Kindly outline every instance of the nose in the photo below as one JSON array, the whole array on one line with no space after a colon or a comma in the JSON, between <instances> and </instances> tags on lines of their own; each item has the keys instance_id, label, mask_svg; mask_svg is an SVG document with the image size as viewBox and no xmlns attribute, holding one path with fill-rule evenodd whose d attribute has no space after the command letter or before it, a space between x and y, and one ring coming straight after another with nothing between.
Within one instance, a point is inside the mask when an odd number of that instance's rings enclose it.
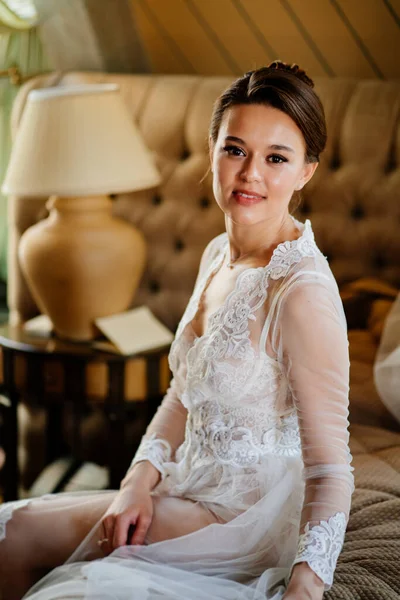
<instances>
[{"instance_id":1,"label":"nose","mask_svg":"<svg viewBox=\"0 0 400 600\"><path fill-rule=\"evenodd\" d=\"M240 177L243 181L248 182L260 182L262 178L261 172L261 168L259 162L255 156L249 156L243 165L243 167L240 173Z\"/></svg>"}]
</instances>

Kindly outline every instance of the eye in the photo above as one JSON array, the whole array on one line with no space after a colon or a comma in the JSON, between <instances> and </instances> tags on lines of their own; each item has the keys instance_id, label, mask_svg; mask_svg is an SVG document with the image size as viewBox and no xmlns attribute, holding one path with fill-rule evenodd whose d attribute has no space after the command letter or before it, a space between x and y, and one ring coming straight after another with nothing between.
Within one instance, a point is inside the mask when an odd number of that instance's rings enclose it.
<instances>
[{"instance_id":1,"label":"eye","mask_svg":"<svg viewBox=\"0 0 400 600\"><path fill-rule=\"evenodd\" d=\"M225 151L228 155L235 156L245 156L245 154L243 150L239 147L232 145L228 145L223 147L223 151Z\"/></svg>"},{"instance_id":2,"label":"eye","mask_svg":"<svg viewBox=\"0 0 400 600\"><path fill-rule=\"evenodd\" d=\"M267 162L271 162L274 164L280 164L288 161L286 157L277 154L273 154L273 155L268 156L267 160L269 161Z\"/></svg>"}]
</instances>

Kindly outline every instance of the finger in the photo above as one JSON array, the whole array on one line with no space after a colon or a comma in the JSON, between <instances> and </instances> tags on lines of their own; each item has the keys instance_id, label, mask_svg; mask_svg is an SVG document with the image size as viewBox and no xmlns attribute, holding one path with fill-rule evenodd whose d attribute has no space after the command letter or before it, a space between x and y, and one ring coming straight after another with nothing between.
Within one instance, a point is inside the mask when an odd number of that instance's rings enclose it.
<instances>
[{"instance_id":1,"label":"finger","mask_svg":"<svg viewBox=\"0 0 400 600\"><path fill-rule=\"evenodd\" d=\"M106 555L110 554L113 550L112 545L113 535L114 537L115 517L112 515L108 515L103 519L102 523L104 534L101 540L100 539L99 545L103 553Z\"/></svg>"},{"instance_id":2,"label":"finger","mask_svg":"<svg viewBox=\"0 0 400 600\"><path fill-rule=\"evenodd\" d=\"M108 515L107 515L103 518L101 523L102 525L104 536L102 537L106 538L109 538L113 531L114 525L115 516L111 514L110 514Z\"/></svg>"},{"instance_id":3,"label":"finger","mask_svg":"<svg viewBox=\"0 0 400 600\"><path fill-rule=\"evenodd\" d=\"M128 531L127 541L127 545L131 545L132 543L132 539L135 529L135 525L131 524L130 525Z\"/></svg>"},{"instance_id":4,"label":"finger","mask_svg":"<svg viewBox=\"0 0 400 600\"><path fill-rule=\"evenodd\" d=\"M130 524L136 524L137 515L130 514L128 517L119 515L115 521L114 533L112 543L114 549L127 544L128 532Z\"/></svg>"},{"instance_id":5,"label":"finger","mask_svg":"<svg viewBox=\"0 0 400 600\"><path fill-rule=\"evenodd\" d=\"M136 527L131 541L131 545L141 545L144 543L146 535L150 526L152 520L151 516L140 515L136 523Z\"/></svg>"},{"instance_id":6,"label":"finger","mask_svg":"<svg viewBox=\"0 0 400 600\"><path fill-rule=\"evenodd\" d=\"M103 556L108 556L113 550L113 549L107 539L101 538L97 543Z\"/></svg>"}]
</instances>

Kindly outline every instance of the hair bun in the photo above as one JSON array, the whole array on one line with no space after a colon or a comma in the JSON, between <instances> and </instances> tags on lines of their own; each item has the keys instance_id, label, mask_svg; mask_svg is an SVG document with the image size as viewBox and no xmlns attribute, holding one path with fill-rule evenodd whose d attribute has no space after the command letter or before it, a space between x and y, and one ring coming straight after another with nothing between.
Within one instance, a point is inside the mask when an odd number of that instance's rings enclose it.
<instances>
[{"instance_id":1,"label":"hair bun","mask_svg":"<svg viewBox=\"0 0 400 600\"><path fill-rule=\"evenodd\" d=\"M314 84L313 80L308 76L304 70L300 68L297 64L294 63L291 65L279 60L276 60L269 64L267 68L271 69L280 70L291 73L308 85L313 88Z\"/></svg>"}]
</instances>

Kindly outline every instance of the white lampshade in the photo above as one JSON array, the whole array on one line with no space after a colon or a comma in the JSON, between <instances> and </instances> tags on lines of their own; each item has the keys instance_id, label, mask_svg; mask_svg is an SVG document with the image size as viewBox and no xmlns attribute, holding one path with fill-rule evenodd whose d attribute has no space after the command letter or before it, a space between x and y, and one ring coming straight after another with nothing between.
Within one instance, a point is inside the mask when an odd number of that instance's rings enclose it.
<instances>
[{"instance_id":1,"label":"white lampshade","mask_svg":"<svg viewBox=\"0 0 400 600\"><path fill-rule=\"evenodd\" d=\"M61 197L101 195L139 190L155 186L160 183L160 176L155 166L150 152L147 148L121 97L118 86L114 84L96 84L49 88L30 92L13 148L2 190L5 194L16 194L26 196L47 196L56 195Z\"/></svg>"}]
</instances>

